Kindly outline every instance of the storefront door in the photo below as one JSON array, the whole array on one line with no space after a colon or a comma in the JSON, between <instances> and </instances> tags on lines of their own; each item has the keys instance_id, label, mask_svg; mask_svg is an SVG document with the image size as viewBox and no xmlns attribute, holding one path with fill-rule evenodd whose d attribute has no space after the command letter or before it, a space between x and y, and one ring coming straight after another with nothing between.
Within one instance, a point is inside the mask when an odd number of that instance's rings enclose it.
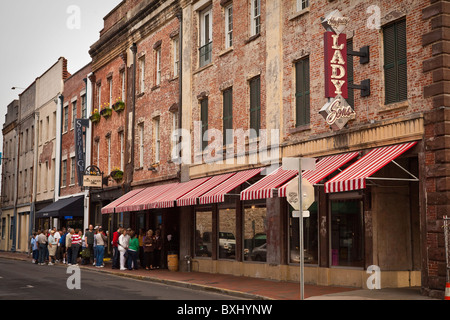
<instances>
[{"instance_id":1,"label":"storefront door","mask_svg":"<svg viewBox=\"0 0 450 320\"><path fill-rule=\"evenodd\" d=\"M364 267L364 249L363 218L362 201L359 199L352 199L350 200L330 200L331 230L331 265L334 266L359 267Z\"/></svg>"}]
</instances>

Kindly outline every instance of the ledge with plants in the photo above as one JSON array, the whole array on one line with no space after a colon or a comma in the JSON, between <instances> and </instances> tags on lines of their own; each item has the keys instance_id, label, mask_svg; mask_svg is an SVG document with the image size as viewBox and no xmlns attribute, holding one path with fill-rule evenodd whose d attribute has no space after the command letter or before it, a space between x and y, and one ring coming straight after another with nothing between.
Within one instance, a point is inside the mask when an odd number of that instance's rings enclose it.
<instances>
[{"instance_id":1,"label":"ledge with plants","mask_svg":"<svg viewBox=\"0 0 450 320\"><path fill-rule=\"evenodd\" d=\"M113 105L112 107L114 111L116 111L118 113L124 110L125 108L125 102L119 97Z\"/></svg>"},{"instance_id":2,"label":"ledge with plants","mask_svg":"<svg viewBox=\"0 0 450 320\"><path fill-rule=\"evenodd\" d=\"M124 172L118 168L114 168L112 172L110 174L111 178L115 180L116 181L118 181L122 180Z\"/></svg>"},{"instance_id":3,"label":"ledge with plants","mask_svg":"<svg viewBox=\"0 0 450 320\"><path fill-rule=\"evenodd\" d=\"M101 117L102 115L105 119L109 118L112 114L112 109L109 104L110 103L105 103L101 111L100 110Z\"/></svg>"},{"instance_id":4,"label":"ledge with plants","mask_svg":"<svg viewBox=\"0 0 450 320\"><path fill-rule=\"evenodd\" d=\"M100 113L99 113L98 109L93 109L95 110L91 113L90 120L94 123L96 123L100 121L101 117Z\"/></svg>"}]
</instances>

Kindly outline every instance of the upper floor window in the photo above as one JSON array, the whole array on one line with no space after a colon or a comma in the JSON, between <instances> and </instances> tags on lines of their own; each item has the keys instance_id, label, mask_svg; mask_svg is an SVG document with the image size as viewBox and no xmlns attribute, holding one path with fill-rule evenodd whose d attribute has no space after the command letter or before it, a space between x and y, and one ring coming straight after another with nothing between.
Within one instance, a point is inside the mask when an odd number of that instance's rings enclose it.
<instances>
[{"instance_id":1,"label":"upper floor window","mask_svg":"<svg viewBox=\"0 0 450 320\"><path fill-rule=\"evenodd\" d=\"M68 130L69 114L69 108L67 104L64 108L64 119L63 128L63 132L67 132ZM42 125L41 126L42 128Z\"/></svg>"},{"instance_id":2,"label":"upper floor window","mask_svg":"<svg viewBox=\"0 0 450 320\"><path fill-rule=\"evenodd\" d=\"M233 8L232 4L225 8L225 48L229 48L233 46Z\"/></svg>"},{"instance_id":3,"label":"upper floor window","mask_svg":"<svg viewBox=\"0 0 450 320\"><path fill-rule=\"evenodd\" d=\"M403 101L407 99L407 60L406 37L406 20L404 19L387 25L383 28L384 46L384 65L385 87L385 104Z\"/></svg>"},{"instance_id":4,"label":"upper floor window","mask_svg":"<svg viewBox=\"0 0 450 320\"><path fill-rule=\"evenodd\" d=\"M309 69L309 57L297 61L295 65L296 79L296 126L305 125L310 123L310 92Z\"/></svg>"},{"instance_id":5,"label":"upper floor window","mask_svg":"<svg viewBox=\"0 0 450 320\"><path fill-rule=\"evenodd\" d=\"M309 7L309 0L296 0L297 2L297 11L300 11L305 9Z\"/></svg>"},{"instance_id":6,"label":"upper floor window","mask_svg":"<svg viewBox=\"0 0 450 320\"><path fill-rule=\"evenodd\" d=\"M179 59L180 52L179 49L180 47L179 38L178 36L176 37L174 37L172 41L173 53L173 77L177 77L179 73L179 66L180 68Z\"/></svg>"},{"instance_id":7,"label":"upper floor window","mask_svg":"<svg viewBox=\"0 0 450 320\"><path fill-rule=\"evenodd\" d=\"M86 99L86 95L82 95L81 98L81 105L82 117L83 119L87 118L87 112Z\"/></svg>"},{"instance_id":8,"label":"upper floor window","mask_svg":"<svg viewBox=\"0 0 450 320\"><path fill-rule=\"evenodd\" d=\"M200 13L200 47L199 51L200 61L200 68L212 62L212 20L211 7L210 7Z\"/></svg>"},{"instance_id":9,"label":"upper floor window","mask_svg":"<svg viewBox=\"0 0 450 320\"><path fill-rule=\"evenodd\" d=\"M144 56L139 59L139 92L142 93L144 92L145 86L145 56Z\"/></svg>"},{"instance_id":10,"label":"upper floor window","mask_svg":"<svg viewBox=\"0 0 450 320\"><path fill-rule=\"evenodd\" d=\"M156 55L155 64L155 69L156 77L155 82L156 86L159 86L161 83L161 47L157 48L155 54Z\"/></svg>"},{"instance_id":11,"label":"upper floor window","mask_svg":"<svg viewBox=\"0 0 450 320\"><path fill-rule=\"evenodd\" d=\"M252 0L251 5L251 35L253 36L259 34L261 30L261 25L260 6L260 0Z\"/></svg>"}]
</instances>

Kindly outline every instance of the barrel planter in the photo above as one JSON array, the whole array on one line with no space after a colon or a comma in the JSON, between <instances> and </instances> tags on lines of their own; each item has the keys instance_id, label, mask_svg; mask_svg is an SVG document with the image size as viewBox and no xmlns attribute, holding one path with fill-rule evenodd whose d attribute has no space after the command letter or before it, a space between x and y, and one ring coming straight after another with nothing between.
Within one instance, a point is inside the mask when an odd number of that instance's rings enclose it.
<instances>
[{"instance_id":1,"label":"barrel planter","mask_svg":"<svg viewBox=\"0 0 450 320\"><path fill-rule=\"evenodd\" d=\"M167 257L168 263L168 270L171 271L178 271L179 266L178 255L177 253L171 253L169 252Z\"/></svg>"}]
</instances>

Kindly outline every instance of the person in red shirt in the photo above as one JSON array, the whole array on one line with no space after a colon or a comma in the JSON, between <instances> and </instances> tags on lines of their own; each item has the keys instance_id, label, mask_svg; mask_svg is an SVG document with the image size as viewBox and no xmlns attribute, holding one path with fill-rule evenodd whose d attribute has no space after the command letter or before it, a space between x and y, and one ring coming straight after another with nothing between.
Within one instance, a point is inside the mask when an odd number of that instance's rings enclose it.
<instances>
[{"instance_id":1,"label":"person in red shirt","mask_svg":"<svg viewBox=\"0 0 450 320\"><path fill-rule=\"evenodd\" d=\"M118 248L118 241L119 237L122 233L124 228L120 227L113 233L112 245L113 249L113 254L112 269L120 269L120 254Z\"/></svg>"},{"instance_id":2,"label":"person in red shirt","mask_svg":"<svg viewBox=\"0 0 450 320\"><path fill-rule=\"evenodd\" d=\"M74 265L78 265L77 261L79 250L81 246L81 239L80 230L77 229L72 235L72 240L71 244L72 252L72 258L71 263Z\"/></svg>"}]
</instances>

